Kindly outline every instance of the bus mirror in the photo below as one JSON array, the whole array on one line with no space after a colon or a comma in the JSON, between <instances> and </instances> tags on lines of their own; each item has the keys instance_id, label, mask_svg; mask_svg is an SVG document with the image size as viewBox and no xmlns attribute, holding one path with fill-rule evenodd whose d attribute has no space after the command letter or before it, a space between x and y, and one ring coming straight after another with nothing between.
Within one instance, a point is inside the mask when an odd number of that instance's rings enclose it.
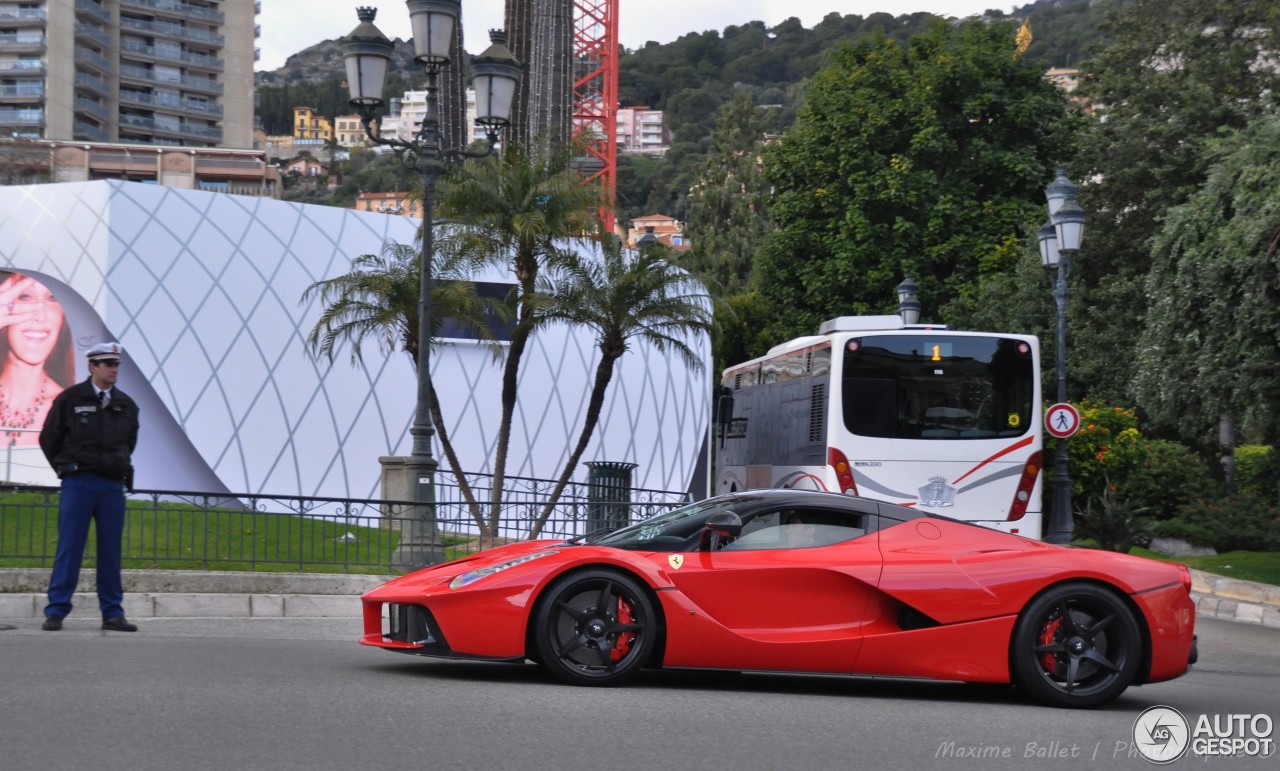
<instances>
[{"instance_id":1,"label":"bus mirror","mask_svg":"<svg viewBox=\"0 0 1280 771\"><path fill-rule=\"evenodd\" d=\"M715 401L714 422L722 425L726 425L732 422L734 409L734 399L732 389L726 386L721 385L714 388L713 396Z\"/></svg>"}]
</instances>

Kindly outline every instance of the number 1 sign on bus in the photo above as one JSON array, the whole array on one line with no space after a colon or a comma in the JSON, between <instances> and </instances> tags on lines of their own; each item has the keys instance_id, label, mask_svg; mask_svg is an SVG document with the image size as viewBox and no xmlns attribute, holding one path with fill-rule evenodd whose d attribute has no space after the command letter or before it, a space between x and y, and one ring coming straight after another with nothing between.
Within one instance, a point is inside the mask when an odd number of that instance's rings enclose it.
<instances>
[{"instance_id":1,"label":"number 1 sign on bus","mask_svg":"<svg viewBox=\"0 0 1280 771\"><path fill-rule=\"evenodd\" d=\"M905 325L899 316L841 317L822 324L817 335L798 338L771 349L765 356L726 368L719 393L733 396L732 412L718 441L717 493L771 487L814 489L858 495L927 510L1033 538L1041 537L1040 470L1042 453L1039 343L1033 336L954 331L935 325Z\"/></svg>"}]
</instances>

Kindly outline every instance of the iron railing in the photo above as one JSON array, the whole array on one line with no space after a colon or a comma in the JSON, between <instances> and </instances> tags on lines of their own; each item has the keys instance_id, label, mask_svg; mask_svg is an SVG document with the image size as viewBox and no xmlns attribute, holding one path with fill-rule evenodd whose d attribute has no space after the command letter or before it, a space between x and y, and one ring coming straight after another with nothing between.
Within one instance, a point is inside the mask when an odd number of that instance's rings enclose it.
<instances>
[{"instance_id":1,"label":"iron railing","mask_svg":"<svg viewBox=\"0 0 1280 771\"><path fill-rule=\"evenodd\" d=\"M541 514L553 481L508 477L496 527L488 527L488 489L476 488L487 523L480 527L454 485L439 484L434 518L425 518L417 502L256 494L217 494L139 489L128 494L122 554L125 568L305 571L365 573L395 572L528 538L534 523ZM10 486L0 489L0 567L51 567L56 547L60 487ZM545 522L538 538L567 539L604 526L612 528L647 518L688 502L687 494L633 489L629 501L592 501L582 483L571 483ZM91 537L86 549L86 564L91 564L96 550Z\"/></svg>"}]
</instances>

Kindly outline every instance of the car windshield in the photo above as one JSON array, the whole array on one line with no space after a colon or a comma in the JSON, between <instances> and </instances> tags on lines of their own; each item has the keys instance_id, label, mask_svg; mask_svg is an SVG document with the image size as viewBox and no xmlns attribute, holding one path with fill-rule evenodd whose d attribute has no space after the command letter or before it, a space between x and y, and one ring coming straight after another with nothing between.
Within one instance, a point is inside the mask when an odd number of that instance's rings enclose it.
<instances>
[{"instance_id":1,"label":"car windshield","mask_svg":"<svg viewBox=\"0 0 1280 771\"><path fill-rule=\"evenodd\" d=\"M732 502L721 498L700 501L662 514L615 531L587 536L585 543L627 549L648 549L664 551L686 544L699 534L707 518L714 512L726 510Z\"/></svg>"}]
</instances>

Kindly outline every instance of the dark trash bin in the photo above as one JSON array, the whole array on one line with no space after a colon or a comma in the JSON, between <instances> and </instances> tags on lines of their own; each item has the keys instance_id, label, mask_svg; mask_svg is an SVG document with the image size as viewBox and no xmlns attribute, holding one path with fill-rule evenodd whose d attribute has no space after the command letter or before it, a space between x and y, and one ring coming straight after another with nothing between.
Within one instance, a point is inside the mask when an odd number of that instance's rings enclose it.
<instances>
[{"instance_id":1,"label":"dark trash bin","mask_svg":"<svg viewBox=\"0 0 1280 771\"><path fill-rule=\"evenodd\" d=\"M588 532L605 528L613 530L629 524L632 472L639 464L624 462L588 462L584 464L589 468L588 487Z\"/></svg>"}]
</instances>

